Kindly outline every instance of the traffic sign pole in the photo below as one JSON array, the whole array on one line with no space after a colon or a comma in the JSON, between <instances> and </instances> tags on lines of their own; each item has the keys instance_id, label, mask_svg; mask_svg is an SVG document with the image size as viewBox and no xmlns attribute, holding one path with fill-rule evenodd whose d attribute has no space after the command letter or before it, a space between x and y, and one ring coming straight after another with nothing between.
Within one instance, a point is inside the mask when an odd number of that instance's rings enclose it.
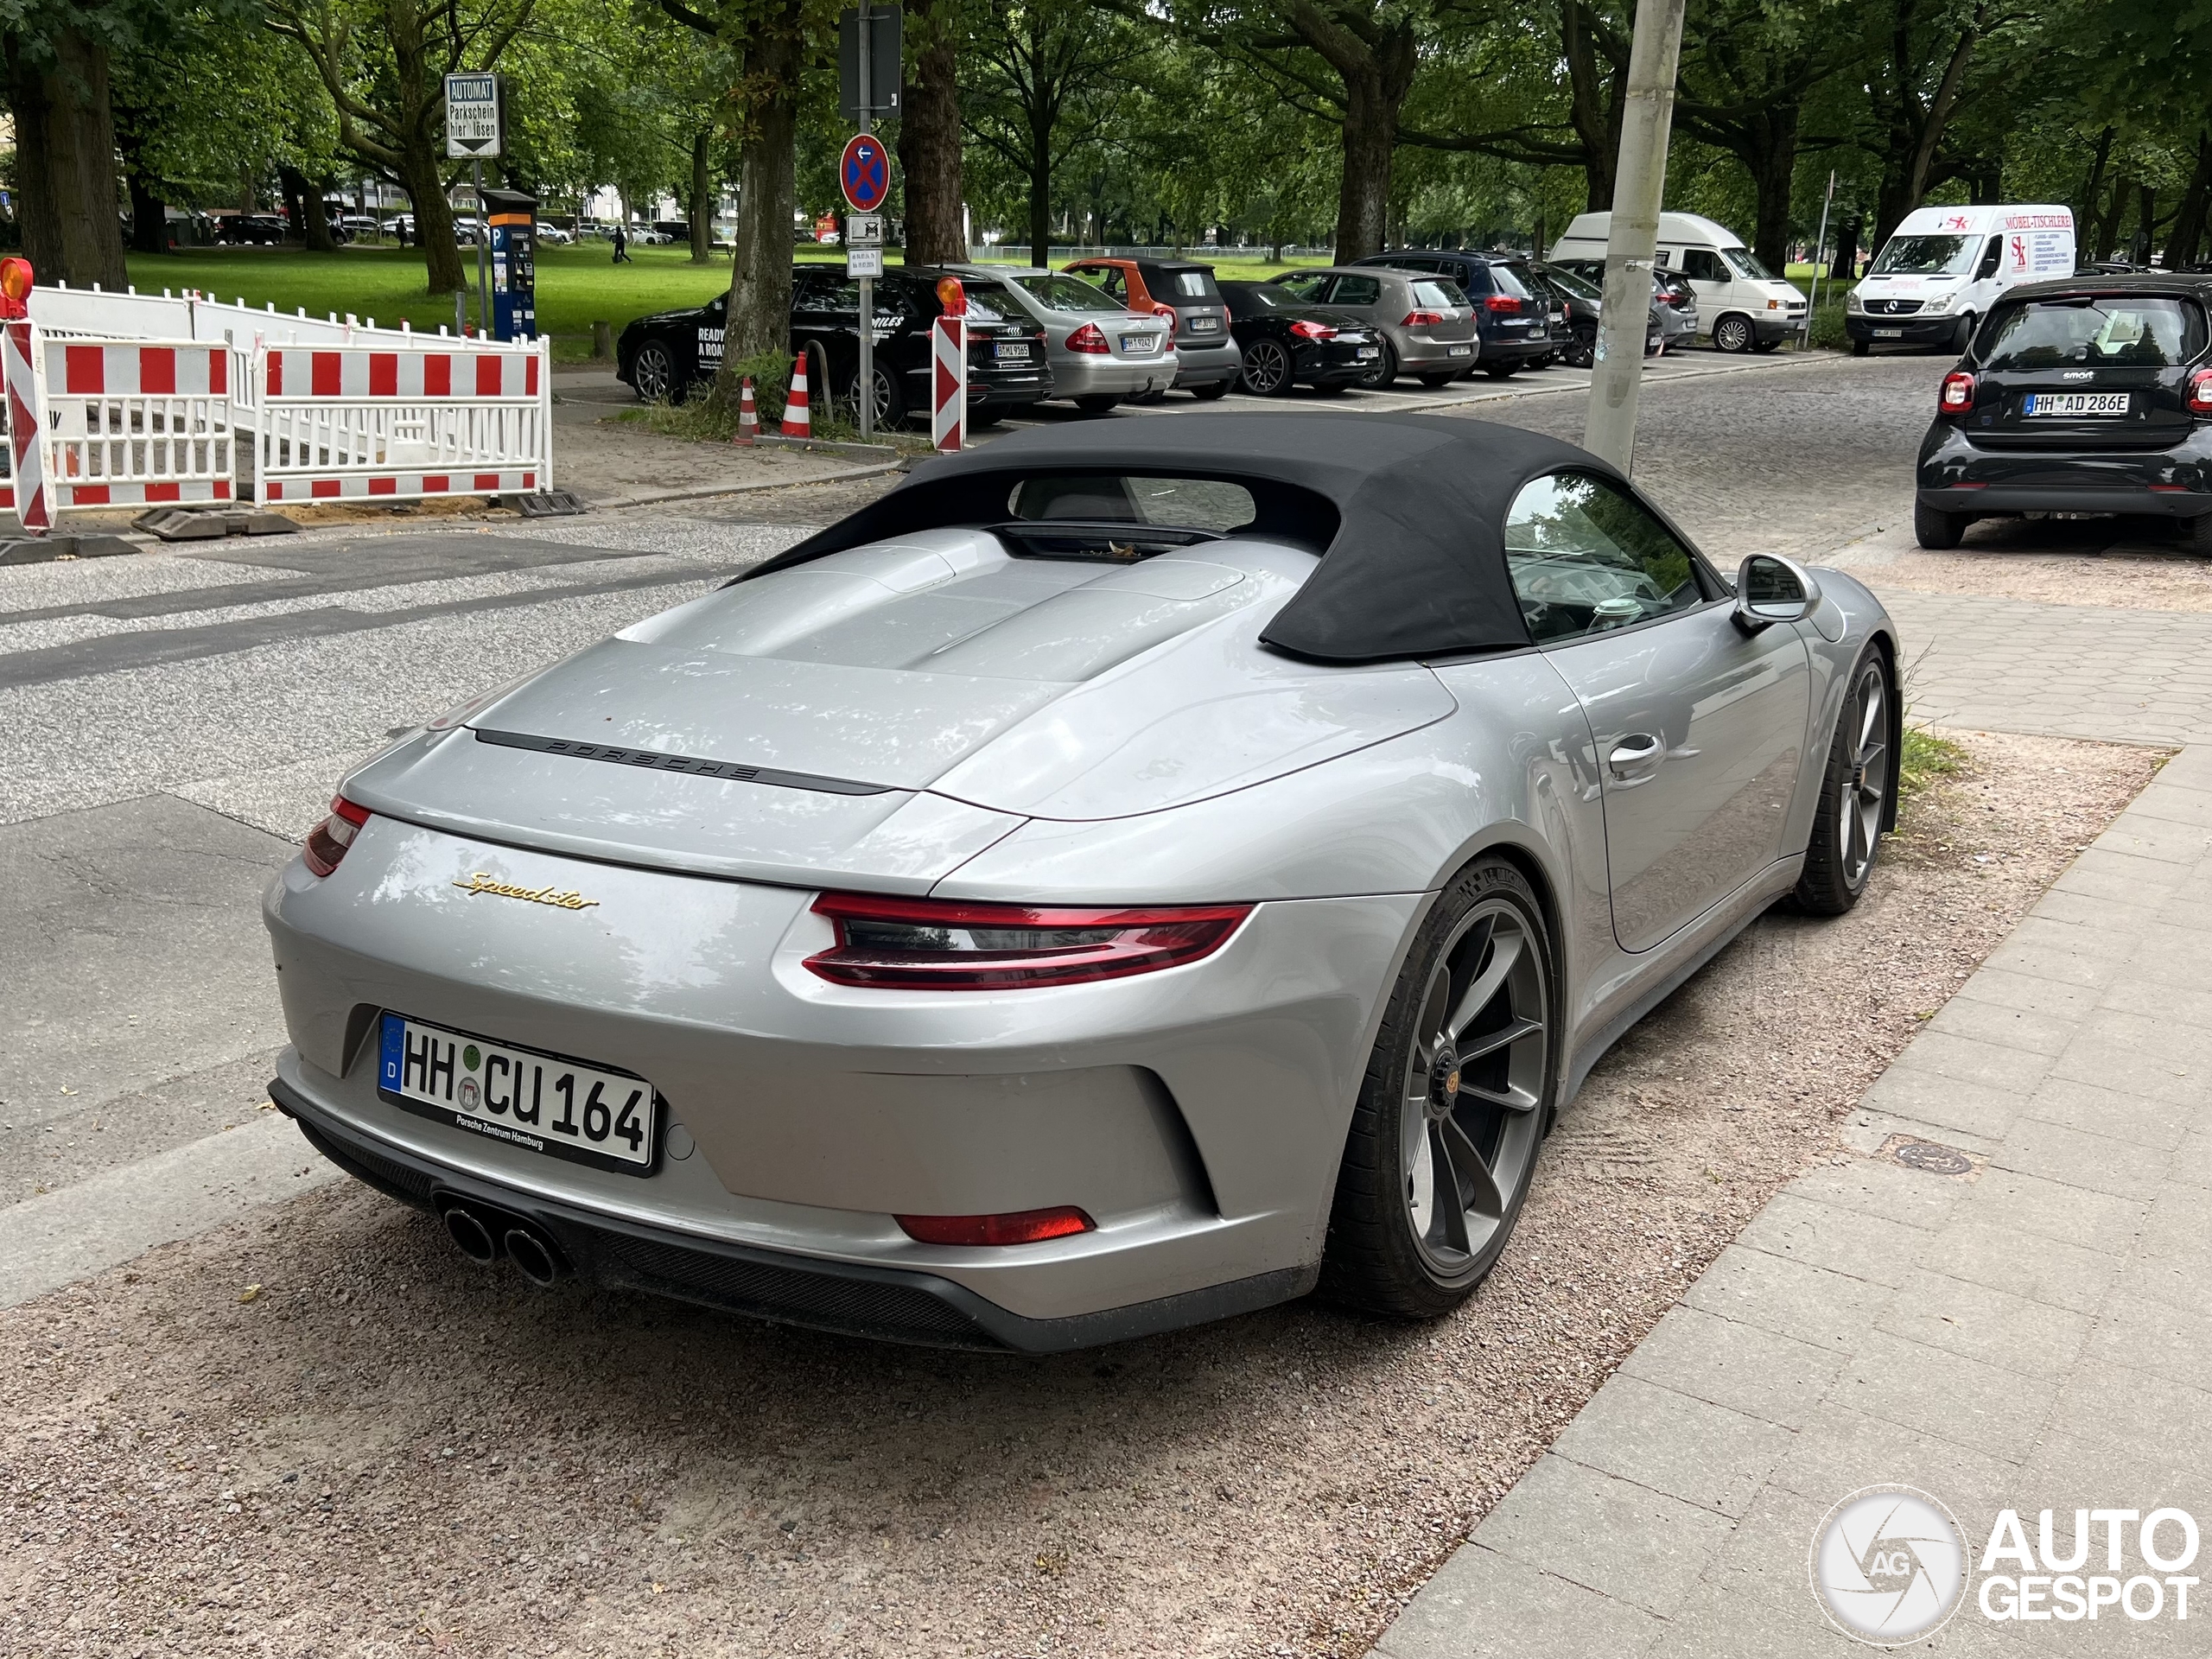
<instances>
[{"instance_id":1,"label":"traffic sign pole","mask_svg":"<svg viewBox=\"0 0 2212 1659\"><path fill-rule=\"evenodd\" d=\"M874 433L874 278L864 274L858 278L858 305L860 328L856 398L859 433L861 442L871 442ZM861 0L857 18L858 79L861 133L865 137L873 133L871 15L874 8L871 0ZM846 242L849 257L852 246L849 234Z\"/></svg>"}]
</instances>

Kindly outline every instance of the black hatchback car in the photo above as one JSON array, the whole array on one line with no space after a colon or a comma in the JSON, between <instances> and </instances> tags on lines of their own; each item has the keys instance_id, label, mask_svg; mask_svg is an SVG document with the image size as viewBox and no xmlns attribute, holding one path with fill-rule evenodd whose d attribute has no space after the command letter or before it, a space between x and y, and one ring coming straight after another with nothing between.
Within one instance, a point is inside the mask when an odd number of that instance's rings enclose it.
<instances>
[{"instance_id":1,"label":"black hatchback car","mask_svg":"<svg viewBox=\"0 0 2212 1659\"><path fill-rule=\"evenodd\" d=\"M1351 263L1442 274L1466 292L1475 308L1478 338L1477 365L1493 378L1503 378L1561 353L1561 343L1553 340L1548 296L1532 280L1528 261L1518 254L1457 250L1398 250L1365 257Z\"/></svg>"},{"instance_id":2,"label":"black hatchback car","mask_svg":"<svg viewBox=\"0 0 2212 1659\"><path fill-rule=\"evenodd\" d=\"M1274 283L1231 282L1217 284L1228 307L1233 336L1243 354L1243 388L1257 396L1282 396L1301 383L1325 392L1339 391L1372 371L1381 356L1381 343L1357 317L1303 302Z\"/></svg>"},{"instance_id":3,"label":"black hatchback car","mask_svg":"<svg viewBox=\"0 0 2212 1659\"><path fill-rule=\"evenodd\" d=\"M1948 550L1977 518L2036 512L2142 514L2183 521L2193 551L2212 555L2212 275L2082 276L2015 287L1991 308L1957 366L1942 381L1936 416L1923 442L1917 465L1914 530L1922 547Z\"/></svg>"},{"instance_id":4,"label":"black hatchback car","mask_svg":"<svg viewBox=\"0 0 2212 1659\"><path fill-rule=\"evenodd\" d=\"M875 283L875 420L888 427L929 408L930 329L942 310L935 287L943 273L932 266L891 267ZM969 283L969 423L986 426L1051 394L1052 380L1042 329L1010 302L995 306L983 286ZM652 314L630 323L617 343L617 375L646 401L683 402L695 385L712 378L721 362L727 297L720 296L702 308ZM794 355L806 350L817 363L827 361L829 395L849 408L853 406L859 356L858 285L836 264L805 264L794 269L791 343ZM824 387L810 388L811 399L824 401Z\"/></svg>"}]
</instances>

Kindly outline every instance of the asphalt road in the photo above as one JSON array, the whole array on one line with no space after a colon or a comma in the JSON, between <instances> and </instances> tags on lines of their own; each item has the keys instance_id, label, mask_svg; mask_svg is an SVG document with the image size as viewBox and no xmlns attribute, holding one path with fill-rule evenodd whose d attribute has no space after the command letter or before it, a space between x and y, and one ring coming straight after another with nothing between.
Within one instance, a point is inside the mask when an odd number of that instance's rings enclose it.
<instances>
[{"instance_id":1,"label":"asphalt road","mask_svg":"<svg viewBox=\"0 0 2212 1659\"><path fill-rule=\"evenodd\" d=\"M258 888L321 813L340 775L399 729L693 594L888 487L880 478L555 523L340 531L162 550L138 556L0 570L0 887L14 898L14 925L0 931L0 975L14 988L0 1033L0 1304L21 1299L143 1245L179 1236L322 1171L259 1104L283 1028L257 916ZM1645 397L1638 476L1719 560L1768 547L1815 557L1907 505L1907 468L1943 365L1929 359L1756 360L1749 369L1706 354L1656 369ZM1477 385L1451 411L1579 437L1586 394L1538 376L1510 397ZM1359 393L1274 404L1286 420L1306 406L1340 410L1435 403L1430 395ZM1180 397L1131 419L1203 418L1211 409ZM83 1231L85 1217L111 1212L114 1226Z\"/></svg>"}]
</instances>

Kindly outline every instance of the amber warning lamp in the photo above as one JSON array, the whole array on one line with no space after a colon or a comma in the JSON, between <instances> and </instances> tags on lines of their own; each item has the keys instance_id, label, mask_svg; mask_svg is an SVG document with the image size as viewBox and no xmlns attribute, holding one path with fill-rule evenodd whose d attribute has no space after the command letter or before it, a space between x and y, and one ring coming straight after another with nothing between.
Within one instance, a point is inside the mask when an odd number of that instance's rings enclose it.
<instances>
[{"instance_id":1,"label":"amber warning lamp","mask_svg":"<svg viewBox=\"0 0 2212 1659\"><path fill-rule=\"evenodd\" d=\"M33 268L26 259L13 257L0 260L0 320L21 320L28 317L28 301L34 284Z\"/></svg>"},{"instance_id":2,"label":"amber warning lamp","mask_svg":"<svg viewBox=\"0 0 2212 1659\"><path fill-rule=\"evenodd\" d=\"M949 275L940 278L937 285L937 292L945 316L965 316L966 303L963 286L958 278Z\"/></svg>"}]
</instances>

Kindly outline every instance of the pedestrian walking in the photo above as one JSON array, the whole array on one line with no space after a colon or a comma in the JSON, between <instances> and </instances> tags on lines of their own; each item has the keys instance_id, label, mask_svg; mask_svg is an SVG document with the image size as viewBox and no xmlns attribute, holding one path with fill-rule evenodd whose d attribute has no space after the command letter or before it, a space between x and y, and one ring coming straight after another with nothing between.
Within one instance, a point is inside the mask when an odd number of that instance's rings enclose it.
<instances>
[{"instance_id":1,"label":"pedestrian walking","mask_svg":"<svg viewBox=\"0 0 2212 1659\"><path fill-rule=\"evenodd\" d=\"M625 228L618 224L613 233L613 263L632 263L627 252L628 240Z\"/></svg>"}]
</instances>

